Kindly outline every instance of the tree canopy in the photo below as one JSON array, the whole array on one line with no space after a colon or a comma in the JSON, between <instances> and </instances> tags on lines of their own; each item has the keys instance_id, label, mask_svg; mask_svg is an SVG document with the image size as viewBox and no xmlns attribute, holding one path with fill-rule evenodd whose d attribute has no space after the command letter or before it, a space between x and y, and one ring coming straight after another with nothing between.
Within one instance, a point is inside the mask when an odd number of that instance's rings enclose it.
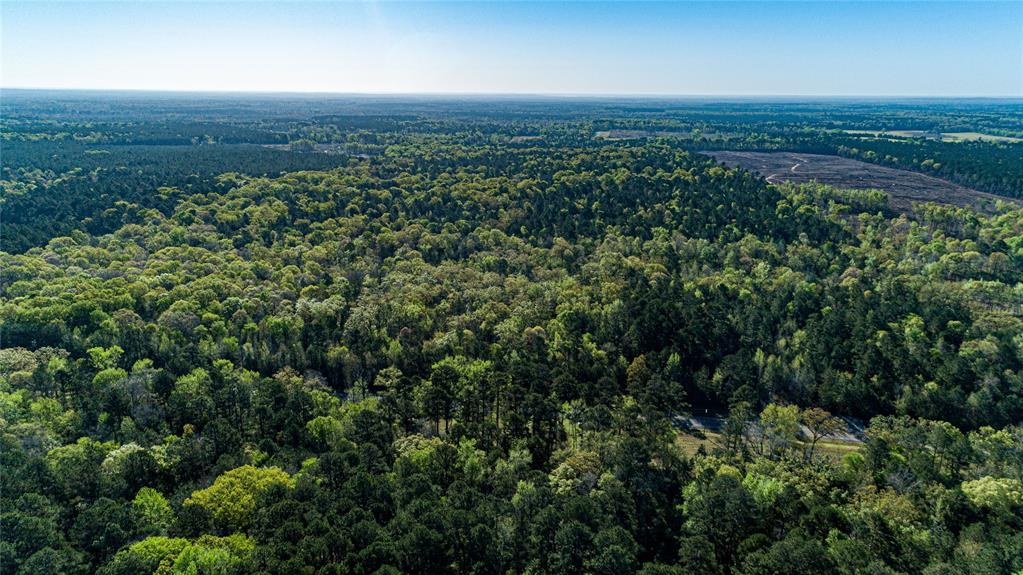
<instances>
[{"instance_id":1,"label":"tree canopy","mask_svg":"<svg viewBox=\"0 0 1023 575\"><path fill-rule=\"evenodd\" d=\"M425 103L344 108L280 102L259 111L198 111L174 102L113 110L85 105L76 120L57 102L17 108L2 124L5 145L3 250L0 254L0 573L571 574L1015 574L1023 566L1023 209L1005 202L988 211L920 203L909 213L894 212L882 192L778 183L718 164L693 148L715 146L709 126L733 126L732 139L767 147L855 137L831 132L867 122L947 122L918 107L860 112L839 106L829 120L810 110L731 107L682 111L471 103L457 109ZM1010 143L963 146L970 160L938 162L985 181L1002 169L1011 184L1016 163L997 164ZM992 104L974 126L1011 135L1023 129L1013 111ZM592 131L684 129L693 137L594 138ZM953 143L914 140L891 145L897 158Z\"/></svg>"}]
</instances>

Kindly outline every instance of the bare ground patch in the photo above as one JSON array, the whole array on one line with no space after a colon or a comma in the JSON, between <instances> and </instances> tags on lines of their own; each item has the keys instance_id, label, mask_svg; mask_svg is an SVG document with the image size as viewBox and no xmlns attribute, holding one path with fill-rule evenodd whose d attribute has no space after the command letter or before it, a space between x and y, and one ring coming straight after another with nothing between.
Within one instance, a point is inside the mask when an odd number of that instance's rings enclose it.
<instances>
[{"instance_id":1,"label":"bare ground patch","mask_svg":"<svg viewBox=\"0 0 1023 575\"><path fill-rule=\"evenodd\" d=\"M1019 200L978 191L938 178L914 172L881 166L838 156L780 152L712 151L704 153L729 166L741 168L758 173L770 182L786 182L805 183L814 181L840 188L853 189L878 189L890 194L892 207L900 211L911 211L913 202L933 202L968 207L989 212L999 200L1023 205Z\"/></svg>"}]
</instances>

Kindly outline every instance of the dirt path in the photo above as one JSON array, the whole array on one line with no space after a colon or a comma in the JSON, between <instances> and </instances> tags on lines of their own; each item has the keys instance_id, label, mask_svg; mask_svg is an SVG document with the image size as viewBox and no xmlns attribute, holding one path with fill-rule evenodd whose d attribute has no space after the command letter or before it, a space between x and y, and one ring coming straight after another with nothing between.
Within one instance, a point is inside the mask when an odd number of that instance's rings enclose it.
<instances>
[{"instance_id":1,"label":"dirt path","mask_svg":"<svg viewBox=\"0 0 1023 575\"><path fill-rule=\"evenodd\" d=\"M799 161L790 167L790 173L795 173L798 167L807 162L807 160L803 158L795 157L793 158ZM773 179L779 177L783 174L773 173L765 177L765 180L769 183L775 183Z\"/></svg>"}]
</instances>

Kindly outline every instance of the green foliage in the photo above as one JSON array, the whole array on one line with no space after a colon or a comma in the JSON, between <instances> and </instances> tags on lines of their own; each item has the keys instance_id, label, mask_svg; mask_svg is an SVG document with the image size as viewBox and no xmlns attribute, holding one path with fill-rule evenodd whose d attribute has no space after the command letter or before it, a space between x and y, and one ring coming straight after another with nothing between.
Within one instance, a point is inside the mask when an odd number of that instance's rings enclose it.
<instances>
[{"instance_id":1,"label":"green foliage","mask_svg":"<svg viewBox=\"0 0 1023 575\"><path fill-rule=\"evenodd\" d=\"M1006 513L1011 513L1013 509L1023 506L1023 484L1020 480L1011 478L997 478L985 476L974 480L963 482L961 486L962 491L971 502L979 507Z\"/></svg>"},{"instance_id":2,"label":"green foliage","mask_svg":"<svg viewBox=\"0 0 1023 575\"><path fill-rule=\"evenodd\" d=\"M306 429L311 439L318 449L322 451L329 450L344 438L344 428L342 423L333 417L327 416L320 416L306 423Z\"/></svg>"},{"instance_id":3,"label":"green foliage","mask_svg":"<svg viewBox=\"0 0 1023 575\"><path fill-rule=\"evenodd\" d=\"M82 554L71 549L64 548L60 549L54 549L50 547L46 547L30 556L20 567L16 573L23 575L52 575L56 573L63 575L83 575L89 572L89 566Z\"/></svg>"},{"instance_id":4,"label":"green foliage","mask_svg":"<svg viewBox=\"0 0 1023 575\"><path fill-rule=\"evenodd\" d=\"M1023 393L1023 211L1007 204L981 212L930 203L898 215L882 192L770 183L718 164L694 150L719 147L835 152L1017 192L1020 166L1012 145L880 141L835 130L908 122L1018 133L1023 126L1003 104L807 105L670 103L637 111L635 103L361 103L275 101L242 110L234 100L110 106L83 95L73 114L59 101L7 106L2 121L5 244L0 256L0 562L5 573L201 574L610 573L751 575L776 573L905 574L1015 573L1022 569ZM661 134L627 141L592 137L605 129Z\"/></svg>"},{"instance_id":5,"label":"green foliage","mask_svg":"<svg viewBox=\"0 0 1023 575\"><path fill-rule=\"evenodd\" d=\"M220 528L228 532L244 531L251 525L256 507L257 498L263 493L275 486L293 487L295 481L284 471L276 467L260 468L247 465L226 472L218 477L210 487L193 492L183 504L199 506L208 512Z\"/></svg>"},{"instance_id":6,"label":"green foliage","mask_svg":"<svg viewBox=\"0 0 1023 575\"><path fill-rule=\"evenodd\" d=\"M253 566L252 558L254 543L243 535L236 534L220 538L207 535L184 547L177 555L168 573L172 575L243 575L250 572Z\"/></svg>"},{"instance_id":7,"label":"green foliage","mask_svg":"<svg viewBox=\"0 0 1023 575\"><path fill-rule=\"evenodd\" d=\"M177 558L190 544L188 540L180 538L170 538L163 536L150 536L120 550L99 572L103 575L157 574L169 571Z\"/></svg>"},{"instance_id":8,"label":"green foliage","mask_svg":"<svg viewBox=\"0 0 1023 575\"><path fill-rule=\"evenodd\" d=\"M775 543L766 549L755 551L746 557L737 572L746 575L828 575L835 572L835 567L820 543L812 540L808 541L796 535L791 535L783 540Z\"/></svg>"},{"instance_id":9,"label":"green foliage","mask_svg":"<svg viewBox=\"0 0 1023 575\"><path fill-rule=\"evenodd\" d=\"M175 514L166 499L157 491L149 487L143 487L137 494L132 502L132 515L137 534L148 536L157 535L165 535L175 520Z\"/></svg>"},{"instance_id":10,"label":"green foliage","mask_svg":"<svg viewBox=\"0 0 1023 575\"><path fill-rule=\"evenodd\" d=\"M227 537L215 537L207 535L193 541L181 538L171 538L160 536L152 536L126 547L117 553L110 562L101 568L99 574L104 575L241 575L251 572L254 543L240 534Z\"/></svg>"},{"instance_id":11,"label":"green foliage","mask_svg":"<svg viewBox=\"0 0 1023 575\"><path fill-rule=\"evenodd\" d=\"M760 415L759 422L762 435L762 452L768 455L777 456L792 449L800 432L800 415L798 407L793 405L781 406L773 403L766 406Z\"/></svg>"}]
</instances>

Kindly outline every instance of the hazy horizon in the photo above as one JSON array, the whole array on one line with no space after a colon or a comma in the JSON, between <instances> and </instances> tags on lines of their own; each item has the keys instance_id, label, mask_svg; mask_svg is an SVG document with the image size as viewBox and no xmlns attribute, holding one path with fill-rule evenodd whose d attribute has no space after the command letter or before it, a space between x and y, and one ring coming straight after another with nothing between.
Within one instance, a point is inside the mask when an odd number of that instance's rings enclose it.
<instances>
[{"instance_id":1,"label":"hazy horizon","mask_svg":"<svg viewBox=\"0 0 1023 575\"><path fill-rule=\"evenodd\" d=\"M89 3L4 2L0 5L3 35L1 86L6 89L373 95L616 97L867 98L1010 98L1023 96L1023 2L768 2L611 3L410 3L368 2L334 3Z\"/></svg>"},{"instance_id":2,"label":"hazy horizon","mask_svg":"<svg viewBox=\"0 0 1023 575\"><path fill-rule=\"evenodd\" d=\"M300 97L405 98L414 98L527 99L631 100L642 101L650 100L737 101L769 101L790 102L824 100L849 101L887 101L968 100L994 100L1023 101L1023 95L935 95L861 94L706 94L666 93L576 93L536 92L461 92L423 91L387 92L256 90L155 89L143 88L102 88L11 86L0 85L0 92L20 92L101 95L163 95Z\"/></svg>"}]
</instances>

